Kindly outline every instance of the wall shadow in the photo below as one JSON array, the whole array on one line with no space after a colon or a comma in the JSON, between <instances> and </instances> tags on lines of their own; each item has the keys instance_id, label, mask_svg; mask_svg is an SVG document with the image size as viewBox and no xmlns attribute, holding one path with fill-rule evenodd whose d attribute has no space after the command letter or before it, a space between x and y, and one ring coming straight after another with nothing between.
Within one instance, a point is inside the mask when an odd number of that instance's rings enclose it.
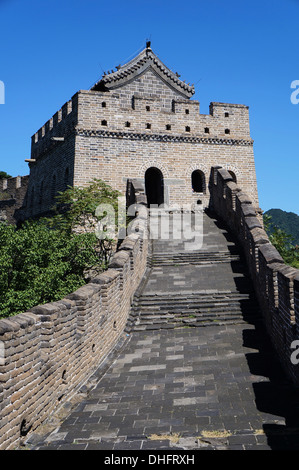
<instances>
[{"instance_id":1,"label":"wall shadow","mask_svg":"<svg viewBox=\"0 0 299 470\"><path fill-rule=\"evenodd\" d=\"M299 450L299 387L295 386L284 370L264 324L243 251L237 240L229 230L224 222L218 219L215 215L211 214L215 224L222 232L228 243L228 248L232 254L240 254L240 261L231 261L231 266L234 276L235 285L238 292L248 294L248 298L240 301L243 319L254 328L243 328L243 347L253 350L245 355L250 373L257 378L257 382L251 383L254 392L256 408L263 416L263 431L267 438L267 445L273 450Z\"/></svg>"},{"instance_id":2,"label":"wall shadow","mask_svg":"<svg viewBox=\"0 0 299 470\"><path fill-rule=\"evenodd\" d=\"M260 376L261 380L252 384L255 396L256 408L261 412L269 415L269 423L264 423L263 430L267 437L268 445L272 450L299 450L299 388L293 385L286 375L281 365L273 346L262 322L257 322L254 329L243 330L243 346L256 350L245 355L251 375Z\"/></svg>"}]
</instances>

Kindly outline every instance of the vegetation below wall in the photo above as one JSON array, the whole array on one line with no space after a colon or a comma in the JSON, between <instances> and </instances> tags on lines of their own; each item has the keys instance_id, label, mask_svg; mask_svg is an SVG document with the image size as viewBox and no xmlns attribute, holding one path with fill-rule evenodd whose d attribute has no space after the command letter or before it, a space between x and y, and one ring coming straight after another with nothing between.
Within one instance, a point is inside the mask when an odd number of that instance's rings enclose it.
<instances>
[{"instance_id":1,"label":"vegetation below wall","mask_svg":"<svg viewBox=\"0 0 299 470\"><path fill-rule=\"evenodd\" d=\"M265 215L271 217L271 223L273 227L276 226L288 234L293 237L293 244L299 245L299 215L293 212L287 212L283 210L279 209L271 209L267 211L266 210ZM270 234L272 230L271 227L269 227Z\"/></svg>"},{"instance_id":2,"label":"vegetation below wall","mask_svg":"<svg viewBox=\"0 0 299 470\"><path fill-rule=\"evenodd\" d=\"M286 222L286 220L282 214L285 211L275 210L274 209L264 213L263 220L264 218L264 226L267 233L269 237L270 241L275 247L282 257L284 259L285 263L295 268L299 268L299 247L297 243L295 238L292 233L294 233L295 225L293 227L293 231L289 230L292 228ZM277 211L279 211L279 218L276 217ZM287 226L287 230L283 229ZM295 216L299 219L299 217L293 214ZM287 214L292 214L290 213L284 213ZM276 211L274 213L271 211ZM273 216L270 214L274 214Z\"/></svg>"},{"instance_id":3,"label":"vegetation below wall","mask_svg":"<svg viewBox=\"0 0 299 470\"><path fill-rule=\"evenodd\" d=\"M4 223L0 223L0 318L8 317L18 313L26 311L36 305L58 300L87 283L91 275L95 275L107 268L115 243L115 239L111 237L109 233L100 239L95 232L95 226L103 220L103 215L95 216L97 205L105 203L113 206L117 215L117 197L119 193L100 180L94 180L87 188L70 188L66 191L58 195L54 217L27 221L19 228Z\"/></svg>"}]
</instances>

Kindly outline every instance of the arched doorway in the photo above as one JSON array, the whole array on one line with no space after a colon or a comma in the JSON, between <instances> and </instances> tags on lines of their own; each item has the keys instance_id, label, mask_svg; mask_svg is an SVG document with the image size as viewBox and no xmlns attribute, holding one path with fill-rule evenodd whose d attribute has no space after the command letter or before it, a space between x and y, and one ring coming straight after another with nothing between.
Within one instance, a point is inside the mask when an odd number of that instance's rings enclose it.
<instances>
[{"instance_id":1,"label":"arched doorway","mask_svg":"<svg viewBox=\"0 0 299 470\"><path fill-rule=\"evenodd\" d=\"M159 169L155 167L150 167L152 168L147 169L145 173L145 189L147 200L148 208L152 204L156 204L160 205L164 203L164 189L163 174Z\"/></svg>"}]
</instances>

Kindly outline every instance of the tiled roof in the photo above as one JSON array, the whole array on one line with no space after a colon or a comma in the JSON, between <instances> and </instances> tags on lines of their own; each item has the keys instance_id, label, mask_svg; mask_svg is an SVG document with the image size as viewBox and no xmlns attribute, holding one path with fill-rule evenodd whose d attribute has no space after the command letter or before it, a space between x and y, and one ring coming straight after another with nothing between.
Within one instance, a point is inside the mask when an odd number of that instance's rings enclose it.
<instances>
[{"instance_id":1,"label":"tiled roof","mask_svg":"<svg viewBox=\"0 0 299 470\"><path fill-rule=\"evenodd\" d=\"M190 98L195 93L194 86L186 83L180 79L178 74L173 72L161 62L161 60L155 55L150 46L150 43L147 43L147 47L132 60L122 66L118 66L117 69L103 74L102 78L94 85L92 86L91 90L101 90L103 91L118 88L126 84L145 72L148 68L152 68L161 78L166 83L184 96Z\"/></svg>"}]
</instances>

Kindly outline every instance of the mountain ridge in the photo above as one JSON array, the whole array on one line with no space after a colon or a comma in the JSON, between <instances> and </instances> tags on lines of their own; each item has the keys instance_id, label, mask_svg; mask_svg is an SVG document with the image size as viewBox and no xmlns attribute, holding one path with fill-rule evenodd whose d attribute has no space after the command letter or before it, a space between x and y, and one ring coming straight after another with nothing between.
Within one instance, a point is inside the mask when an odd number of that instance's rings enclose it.
<instances>
[{"instance_id":1,"label":"mountain ridge","mask_svg":"<svg viewBox=\"0 0 299 470\"><path fill-rule=\"evenodd\" d=\"M282 230L293 238L292 243L296 245L297 243L299 246L299 215L293 212L288 212L281 209L276 208L272 208L264 212L264 216L266 215L271 217L270 226L268 230L268 235L273 231L273 226L277 226L278 228Z\"/></svg>"}]
</instances>

